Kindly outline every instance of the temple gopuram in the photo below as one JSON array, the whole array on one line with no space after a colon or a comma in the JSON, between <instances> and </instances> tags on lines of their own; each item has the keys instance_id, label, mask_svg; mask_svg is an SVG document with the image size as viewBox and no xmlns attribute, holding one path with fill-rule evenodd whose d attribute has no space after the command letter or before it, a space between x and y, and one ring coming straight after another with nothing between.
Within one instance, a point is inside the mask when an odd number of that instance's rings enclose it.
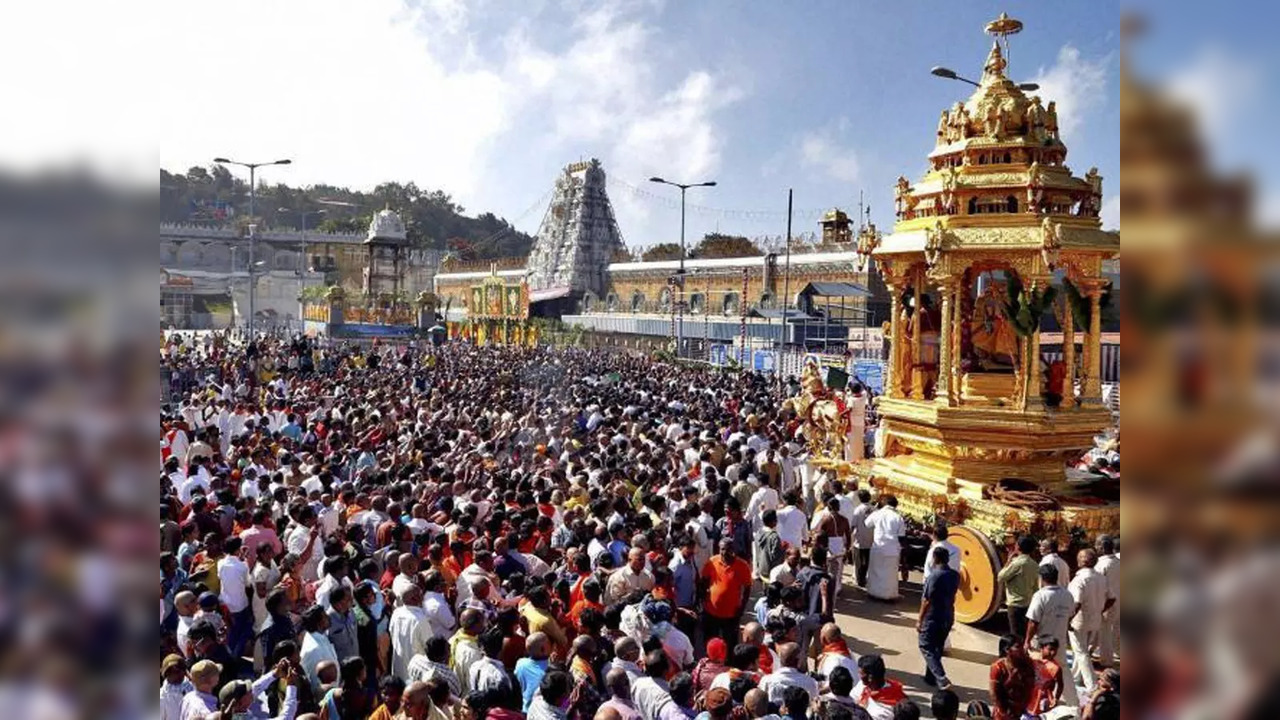
<instances>
[{"instance_id":1,"label":"temple gopuram","mask_svg":"<svg viewBox=\"0 0 1280 720\"><path fill-rule=\"evenodd\" d=\"M1059 133L1055 103L1027 93L1006 76L1007 36L1020 30L1023 23L1003 15L985 28L996 37L973 95L941 112L926 174L914 183L900 176L896 190L896 221L892 234L860 233L858 250L874 260L891 294L886 392L877 402L882 422L875 459L854 471L898 497L905 515L925 523L945 518L952 526L950 539L963 550L962 590L957 600L957 617L964 622L981 621L996 611L1001 595L995 576L1002 563L997 549L1022 533L1059 538L1064 544L1120 529L1118 487L1068 479L1066 466L1094 444L1094 436L1112 423L1111 413L1101 402L1102 301L1109 286L1103 263L1119 258L1119 234L1101 229L1102 179L1095 168L1079 175L1066 164L1068 149ZM1042 360L1041 335L1053 326L1061 328L1062 355L1049 364Z\"/></svg>"}]
</instances>

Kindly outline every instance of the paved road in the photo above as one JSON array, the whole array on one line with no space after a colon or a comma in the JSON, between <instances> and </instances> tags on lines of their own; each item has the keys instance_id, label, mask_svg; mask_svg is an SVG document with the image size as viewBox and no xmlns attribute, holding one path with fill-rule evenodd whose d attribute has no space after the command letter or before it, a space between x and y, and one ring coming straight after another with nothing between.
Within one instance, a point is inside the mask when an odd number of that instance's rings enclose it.
<instances>
[{"instance_id":1,"label":"paved road","mask_svg":"<svg viewBox=\"0 0 1280 720\"><path fill-rule=\"evenodd\" d=\"M852 569L847 567L846 582L836 606L836 621L848 639L851 650L858 656L876 651L884 657L890 676L903 683L910 697L919 704L927 716L932 689L922 681L923 661L919 651L915 627L920 603L921 573L912 572L910 582L900 585L901 599L894 603L879 602L871 599L853 583ZM973 699L989 700L988 686L989 668L996 658L998 639L1004 628L1003 616L999 614L980 626L956 625L950 636L951 644L943 663L963 707Z\"/></svg>"}]
</instances>

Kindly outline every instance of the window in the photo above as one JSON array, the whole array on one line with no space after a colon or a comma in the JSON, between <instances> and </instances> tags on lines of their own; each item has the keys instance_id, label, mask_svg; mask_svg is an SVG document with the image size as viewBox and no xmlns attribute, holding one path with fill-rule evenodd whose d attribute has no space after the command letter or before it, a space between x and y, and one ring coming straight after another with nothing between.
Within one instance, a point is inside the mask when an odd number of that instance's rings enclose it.
<instances>
[{"instance_id":1,"label":"window","mask_svg":"<svg viewBox=\"0 0 1280 720\"><path fill-rule=\"evenodd\" d=\"M642 312L645 304L645 296L639 292L635 292L632 297L631 302L631 311L634 313Z\"/></svg>"},{"instance_id":2,"label":"window","mask_svg":"<svg viewBox=\"0 0 1280 720\"><path fill-rule=\"evenodd\" d=\"M1016 197L1012 195L1006 196L1006 213L1014 214L1018 212L1018 202Z\"/></svg>"},{"instance_id":3,"label":"window","mask_svg":"<svg viewBox=\"0 0 1280 720\"><path fill-rule=\"evenodd\" d=\"M736 315L739 311L740 303L739 294L735 292L729 292L724 297L722 303L722 314L727 315Z\"/></svg>"},{"instance_id":4,"label":"window","mask_svg":"<svg viewBox=\"0 0 1280 720\"><path fill-rule=\"evenodd\" d=\"M607 312L617 312L619 308L619 297L614 293L609 293L606 298L606 308Z\"/></svg>"},{"instance_id":5,"label":"window","mask_svg":"<svg viewBox=\"0 0 1280 720\"><path fill-rule=\"evenodd\" d=\"M701 314L706 312L706 296L702 293L692 293L689 297L689 311L693 314Z\"/></svg>"}]
</instances>

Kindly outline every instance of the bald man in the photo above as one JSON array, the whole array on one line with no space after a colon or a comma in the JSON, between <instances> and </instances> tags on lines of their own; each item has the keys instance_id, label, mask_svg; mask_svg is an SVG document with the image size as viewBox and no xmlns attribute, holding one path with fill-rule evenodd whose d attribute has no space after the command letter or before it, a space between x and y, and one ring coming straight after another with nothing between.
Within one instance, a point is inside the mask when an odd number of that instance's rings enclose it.
<instances>
[{"instance_id":1,"label":"bald man","mask_svg":"<svg viewBox=\"0 0 1280 720\"><path fill-rule=\"evenodd\" d=\"M766 693L769 701L783 707L785 703L784 693L788 688L798 687L808 692L810 698L818 697L818 686L816 681L804 672L807 659L797 643L788 642L778 646L779 666L773 672L761 678L757 687Z\"/></svg>"},{"instance_id":2,"label":"bald man","mask_svg":"<svg viewBox=\"0 0 1280 720\"><path fill-rule=\"evenodd\" d=\"M623 670L628 676L633 681L644 674L638 663L642 648L639 642L630 636L625 636L616 640L614 644L614 658L603 667L606 673L615 668Z\"/></svg>"},{"instance_id":3,"label":"bald man","mask_svg":"<svg viewBox=\"0 0 1280 720\"><path fill-rule=\"evenodd\" d=\"M514 674L521 687L523 712L527 714L531 703L547 670L551 644L547 634L540 632L533 632L525 640L526 656L519 659L514 667Z\"/></svg>"},{"instance_id":4,"label":"bald man","mask_svg":"<svg viewBox=\"0 0 1280 720\"><path fill-rule=\"evenodd\" d=\"M772 714L770 708L767 693L758 688L753 688L746 693L743 700L743 705L752 719L757 720L764 718Z\"/></svg>"},{"instance_id":5,"label":"bald man","mask_svg":"<svg viewBox=\"0 0 1280 720\"><path fill-rule=\"evenodd\" d=\"M460 616L460 627L451 640L450 665L457 675L460 683L463 697L471 691L469 679L471 666L485 656L478 642L479 636L485 631L486 623L484 614L474 609L465 609Z\"/></svg>"},{"instance_id":6,"label":"bald man","mask_svg":"<svg viewBox=\"0 0 1280 720\"><path fill-rule=\"evenodd\" d=\"M819 636L821 644L821 651L817 657L816 667L819 674L829 678L834 668L842 666L849 670L852 677L859 677L858 673L857 658L849 648L840 628L834 623L826 623L821 629Z\"/></svg>"},{"instance_id":7,"label":"bald man","mask_svg":"<svg viewBox=\"0 0 1280 720\"><path fill-rule=\"evenodd\" d=\"M601 705L601 709L612 708L617 712L620 720L643 720L639 711L631 697L631 681L627 673L619 668L612 668L605 676L605 687L611 696L609 700Z\"/></svg>"},{"instance_id":8,"label":"bald man","mask_svg":"<svg viewBox=\"0 0 1280 720\"><path fill-rule=\"evenodd\" d=\"M646 569L645 555L643 549L634 547L629 550L627 558L627 564L612 573L608 581L606 589L606 606L620 602L634 592L649 592L654 586L655 582L653 576Z\"/></svg>"},{"instance_id":9,"label":"bald man","mask_svg":"<svg viewBox=\"0 0 1280 720\"><path fill-rule=\"evenodd\" d=\"M429 689L426 683L419 681L415 681L406 687L402 696L401 716L408 720L427 720L431 707Z\"/></svg>"}]
</instances>

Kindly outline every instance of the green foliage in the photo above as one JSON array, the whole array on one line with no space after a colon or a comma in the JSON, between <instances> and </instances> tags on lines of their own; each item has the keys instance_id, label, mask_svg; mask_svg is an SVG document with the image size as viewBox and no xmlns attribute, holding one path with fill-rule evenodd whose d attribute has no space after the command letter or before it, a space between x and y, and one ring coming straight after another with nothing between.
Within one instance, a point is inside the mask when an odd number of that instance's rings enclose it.
<instances>
[{"instance_id":1,"label":"green foliage","mask_svg":"<svg viewBox=\"0 0 1280 720\"><path fill-rule=\"evenodd\" d=\"M743 236L736 236L717 233L708 233L696 247L690 253L691 257L702 259L761 256L763 252L753 241Z\"/></svg>"},{"instance_id":2,"label":"green foliage","mask_svg":"<svg viewBox=\"0 0 1280 720\"><path fill-rule=\"evenodd\" d=\"M1039 327L1041 318L1052 311L1054 301L1057 295L1056 287L1049 286L1027 292L1016 274L1010 273L1007 280L1008 296L1003 306L1003 311L1006 318L1020 337L1030 337Z\"/></svg>"},{"instance_id":3,"label":"green foliage","mask_svg":"<svg viewBox=\"0 0 1280 720\"><path fill-rule=\"evenodd\" d=\"M299 300L303 302L317 302L325 299L330 287L322 285L312 285L303 288L299 294Z\"/></svg>"},{"instance_id":4,"label":"green foliage","mask_svg":"<svg viewBox=\"0 0 1280 720\"><path fill-rule=\"evenodd\" d=\"M259 176L254 221L264 228L296 228L301 226L300 211L326 210L324 215L307 215L307 225L321 232L365 232L373 214L387 206L397 211L405 222L409 240L416 247L445 249L447 238L466 241L470 260L527 255L534 239L492 213L481 213L474 217L464 216L465 209L442 190L424 191L412 183L385 182L368 192L322 184L299 189L282 183L266 185ZM241 227L249 223L249 183L222 165L208 167L192 167L182 174L161 170L160 201L162 222L197 223L218 227ZM271 179L288 171L272 167Z\"/></svg>"},{"instance_id":5,"label":"green foliage","mask_svg":"<svg viewBox=\"0 0 1280 720\"><path fill-rule=\"evenodd\" d=\"M647 262L679 260L681 251L679 243L660 243L649 248L642 253L641 260Z\"/></svg>"},{"instance_id":6,"label":"green foliage","mask_svg":"<svg viewBox=\"0 0 1280 720\"><path fill-rule=\"evenodd\" d=\"M1090 322L1090 302L1069 279L1064 278L1062 283L1065 301L1070 311L1071 317L1077 329L1088 329Z\"/></svg>"}]
</instances>

